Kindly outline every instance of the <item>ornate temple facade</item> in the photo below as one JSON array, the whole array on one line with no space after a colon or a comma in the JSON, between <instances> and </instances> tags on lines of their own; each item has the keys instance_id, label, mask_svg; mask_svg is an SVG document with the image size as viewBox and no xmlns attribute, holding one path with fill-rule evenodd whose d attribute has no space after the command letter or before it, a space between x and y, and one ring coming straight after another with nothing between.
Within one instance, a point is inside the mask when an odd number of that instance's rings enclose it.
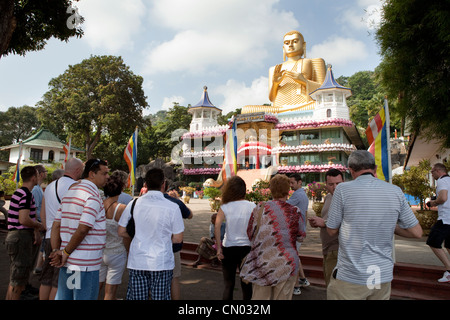
<instances>
[{"instance_id":1,"label":"ornate temple facade","mask_svg":"<svg viewBox=\"0 0 450 320\"><path fill-rule=\"evenodd\" d=\"M328 68L325 80L320 88L310 94L315 101L303 110L275 113L260 111L252 113L252 106L246 106L246 112L236 116L238 144L237 154L238 174L248 174L240 171L258 170L261 179L265 179L270 168L272 173L301 173L305 182L325 181L324 173L331 168L336 168L346 173L348 156L353 150L366 148L354 124L350 119L346 100L351 94L351 90L338 84L334 78L331 68ZM205 87L202 98L198 104L188 109L193 116L189 132L183 135L183 174L194 176L192 180L205 182L209 177L219 181L224 158L225 134L231 125L217 125L217 116L221 114L221 110L212 104Z\"/></svg>"},{"instance_id":2,"label":"ornate temple facade","mask_svg":"<svg viewBox=\"0 0 450 320\"><path fill-rule=\"evenodd\" d=\"M367 149L355 125L350 119L346 98L351 97L351 89L342 86L335 81L331 66L326 67L323 59L306 59L303 55L305 43L301 34L295 31L285 34L283 49L288 59L281 64L271 68L269 72L269 97L272 105L248 105L243 107L241 113L233 118L228 125L218 125L217 118L222 111L211 103L205 86L201 101L187 110L193 115L190 131L183 135L182 156L184 166L183 173L192 177L193 181L208 181L210 185L220 186L222 182L224 151L227 130L231 130L231 124L236 122L238 175L243 177L250 186L257 179L268 179L275 173L301 173L304 183L325 180L325 172L331 168L339 169L349 177L347 162L349 154L356 149Z\"/></svg>"}]
</instances>

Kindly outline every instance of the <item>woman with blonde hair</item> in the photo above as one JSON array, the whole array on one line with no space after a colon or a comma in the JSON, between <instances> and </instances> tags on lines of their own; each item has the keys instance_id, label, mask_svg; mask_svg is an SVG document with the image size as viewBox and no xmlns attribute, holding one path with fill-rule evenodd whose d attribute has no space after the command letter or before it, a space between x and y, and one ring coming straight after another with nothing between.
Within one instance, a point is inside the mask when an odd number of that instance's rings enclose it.
<instances>
[{"instance_id":1,"label":"woman with blonde hair","mask_svg":"<svg viewBox=\"0 0 450 320\"><path fill-rule=\"evenodd\" d=\"M286 202L290 188L289 178L284 175L276 175L271 179L269 187L272 194L273 200L261 203L253 211L249 221L247 231L251 244L251 249L242 268L240 275L243 280L253 284L253 300L291 300L299 267L299 259L296 247L296 242L298 238L304 237L303 228L304 222L297 207L291 205Z\"/></svg>"},{"instance_id":2,"label":"woman with blonde hair","mask_svg":"<svg viewBox=\"0 0 450 320\"><path fill-rule=\"evenodd\" d=\"M226 180L222 195L221 207L218 212L215 223L215 236L217 247L217 254L218 258L222 263L222 267L224 282L223 300L232 300L237 268L241 265L243 258L247 255L250 250L250 242L247 235L247 226L252 210L257 206L252 202L245 200L246 190L246 185L244 180L237 175ZM251 300L252 292L252 285L241 282L241 286L244 300ZM225 234L222 243L220 230L223 220L226 220Z\"/></svg>"}]
</instances>

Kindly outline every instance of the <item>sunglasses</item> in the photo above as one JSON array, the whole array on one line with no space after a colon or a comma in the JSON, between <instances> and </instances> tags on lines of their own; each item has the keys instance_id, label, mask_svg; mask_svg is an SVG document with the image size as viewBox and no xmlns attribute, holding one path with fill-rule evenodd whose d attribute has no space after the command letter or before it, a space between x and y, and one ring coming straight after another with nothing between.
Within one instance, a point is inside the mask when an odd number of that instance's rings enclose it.
<instances>
[{"instance_id":1,"label":"sunglasses","mask_svg":"<svg viewBox=\"0 0 450 320\"><path fill-rule=\"evenodd\" d=\"M97 159L94 160L89 167L87 171L87 172L91 171L92 168L103 163L105 163L105 165L107 165L107 161L104 160L104 161L101 160L97 158Z\"/></svg>"}]
</instances>

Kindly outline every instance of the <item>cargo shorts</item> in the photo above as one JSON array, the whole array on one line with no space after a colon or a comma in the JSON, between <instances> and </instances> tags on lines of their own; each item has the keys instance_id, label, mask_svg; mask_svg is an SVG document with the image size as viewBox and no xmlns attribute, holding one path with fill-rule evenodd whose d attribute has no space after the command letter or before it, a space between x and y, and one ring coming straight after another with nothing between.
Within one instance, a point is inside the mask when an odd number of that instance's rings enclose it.
<instances>
[{"instance_id":1,"label":"cargo shorts","mask_svg":"<svg viewBox=\"0 0 450 320\"><path fill-rule=\"evenodd\" d=\"M34 240L34 229L29 230L10 230L5 240L6 249L10 259L10 285L14 287L17 286L25 286L28 282L29 277L33 266L34 258L34 250L33 246Z\"/></svg>"}]
</instances>

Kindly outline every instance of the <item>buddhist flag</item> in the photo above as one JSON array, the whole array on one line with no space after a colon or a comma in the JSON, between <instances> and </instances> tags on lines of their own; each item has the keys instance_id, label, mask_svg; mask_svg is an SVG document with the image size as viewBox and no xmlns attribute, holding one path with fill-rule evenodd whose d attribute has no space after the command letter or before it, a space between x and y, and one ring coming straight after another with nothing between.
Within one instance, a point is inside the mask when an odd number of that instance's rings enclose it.
<instances>
[{"instance_id":1,"label":"buddhist flag","mask_svg":"<svg viewBox=\"0 0 450 320\"><path fill-rule=\"evenodd\" d=\"M64 169L67 162L69 158L71 147L71 136L69 136L69 141L63 146L64 154L65 152L65 157L64 162L62 168Z\"/></svg>"},{"instance_id":2,"label":"buddhist flag","mask_svg":"<svg viewBox=\"0 0 450 320\"><path fill-rule=\"evenodd\" d=\"M387 99L386 99L383 107L370 123L366 131L367 138L370 146L368 151L374 155L377 168L377 177L382 180L389 182L391 181L391 165L390 152L389 115Z\"/></svg>"},{"instance_id":3,"label":"buddhist flag","mask_svg":"<svg viewBox=\"0 0 450 320\"><path fill-rule=\"evenodd\" d=\"M136 176L137 154L137 141L138 131L136 127L136 130L130 138L124 152L124 157L126 162L127 162L130 174L128 180L128 186L135 186Z\"/></svg>"},{"instance_id":4,"label":"buddhist flag","mask_svg":"<svg viewBox=\"0 0 450 320\"><path fill-rule=\"evenodd\" d=\"M19 154L18 159L16 164L16 168L14 173L11 180L16 182L16 186L18 186L20 179L20 164L22 155L23 143L21 140L19 143Z\"/></svg>"},{"instance_id":5,"label":"buddhist flag","mask_svg":"<svg viewBox=\"0 0 450 320\"><path fill-rule=\"evenodd\" d=\"M231 128L227 130L226 135L225 155L224 160L224 164L225 172L224 170L225 177L223 177L223 181L224 180L237 174L237 142L236 125L236 121L234 118Z\"/></svg>"}]
</instances>

